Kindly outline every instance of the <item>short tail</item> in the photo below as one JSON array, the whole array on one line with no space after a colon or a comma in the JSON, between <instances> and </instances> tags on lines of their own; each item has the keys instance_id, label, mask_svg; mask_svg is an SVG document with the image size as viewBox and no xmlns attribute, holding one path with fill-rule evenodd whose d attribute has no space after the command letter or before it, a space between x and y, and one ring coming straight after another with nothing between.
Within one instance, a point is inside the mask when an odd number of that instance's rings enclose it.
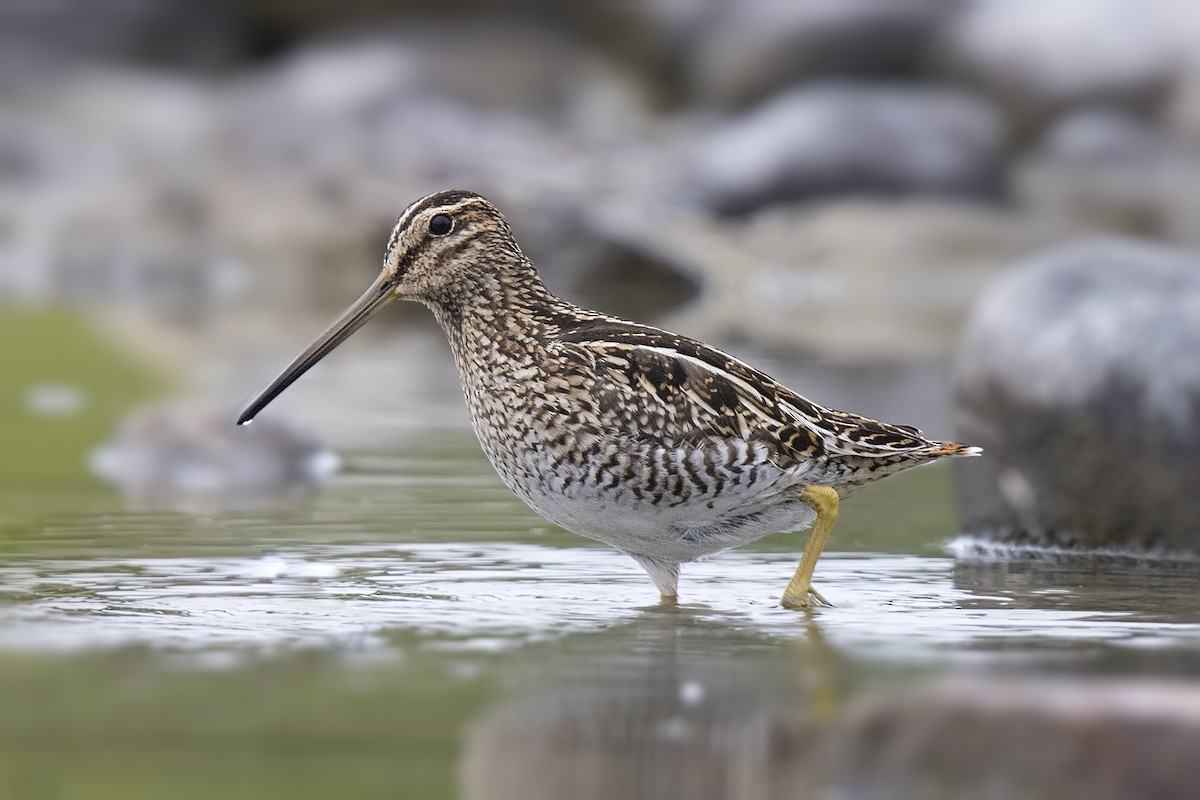
<instances>
[{"instance_id":1,"label":"short tail","mask_svg":"<svg viewBox=\"0 0 1200 800\"><path fill-rule=\"evenodd\" d=\"M940 442L936 448L926 453L930 457L969 457L978 456L983 453L983 448L976 446L972 446L959 443L945 442Z\"/></svg>"}]
</instances>

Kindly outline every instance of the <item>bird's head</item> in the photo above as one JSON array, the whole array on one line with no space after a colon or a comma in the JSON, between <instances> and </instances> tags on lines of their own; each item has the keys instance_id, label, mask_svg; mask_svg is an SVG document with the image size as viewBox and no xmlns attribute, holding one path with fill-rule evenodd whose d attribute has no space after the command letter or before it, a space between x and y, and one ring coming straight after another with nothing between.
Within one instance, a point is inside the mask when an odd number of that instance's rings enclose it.
<instances>
[{"instance_id":1,"label":"bird's head","mask_svg":"<svg viewBox=\"0 0 1200 800\"><path fill-rule=\"evenodd\" d=\"M400 215L388 241L380 282L391 286L393 296L435 304L440 298L457 296L468 292L482 279L493 276L514 264L522 267L524 259L513 238L511 229L499 211L487 199L471 192L451 190L432 194L412 204Z\"/></svg>"},{"instance_id":2,"label":"bird's head","mask_svg":"<svg viewBox=\"0 0 1200 800\"><path fill-rule=\"evenodd\" d=\"M505 270L532 271L515 242L507 222L491 203L473 192L450 190L434 193L415 202L401 214L389 237L382 271L370 288L303 352L240 414L238 425L248 423L281 392L345 340L390 301L397 298L419 301L434 306L475 292L481 285L499 280Z\"/></svg>"}]
</instances>

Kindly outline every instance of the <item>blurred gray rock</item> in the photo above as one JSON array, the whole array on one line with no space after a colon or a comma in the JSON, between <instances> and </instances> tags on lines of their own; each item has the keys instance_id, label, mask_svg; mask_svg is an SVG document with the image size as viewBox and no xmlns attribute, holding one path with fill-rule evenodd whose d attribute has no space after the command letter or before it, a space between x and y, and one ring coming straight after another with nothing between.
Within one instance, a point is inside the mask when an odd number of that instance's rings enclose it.
<instances>
[{"instance_id":1,"label":"blurred gray rock","mask_svg":"<svg viewBox=\"0 0 1200 800\"><path fill-rule=\"evenodd\" d=\"M584 51L567 51L553 40L540 44L531 29L457 31L442 27L425 43L418 37L328 43L302 51L238 85L223 120L214 186L219 227L242 253L251 253L260 270L259 291L306 292L339 307L374 276L388 228L406 204L433 190L457 186L481 192L498 204L515 223L520 243L559 289L619 313L656 312L642 301L663 297L659 310L681 304L697 294L696 276L626 239L594 210L647 196L663 184L673 159L645 155L655 146L637 136L647 127L635 89ZM451 47L444 42L457 33L464 37Z\"/></svg>"},{"instance_id":2,"label":"blurred gray rock","mask_svg":"<svg viewBox=\"0 0 1200 800\"><path fill-rule=\"evenodd\" d=\"M694 31L686 65L689 96L703 103L740 107L757 100L782 87L818 76L887 75L910 74L917 69L940 24L958 4L960 0L750 0L737 3L720 3L699 31Z\"/></svg>"},{"instance_id":3,"label":"blurred gray rock","mask_svg":"<svg viewBox=\"0 0 1200 800\"><path fill-rule=\"evenodd\" d=\"M610 0L557 5L554 15L580 37L596 43L624 63L635 65L642 80L653 89L664 106L677 107L698 106L739 109L789 85L823 76L909 76L919 72L937 29L962 0L750 0L736 4L714 0Z\"/></svg>"},{"instance_id":4,"label":"blurred gray rock","mask_svg":"<svg viewBox=\"0 0 1200 800\"><path fill-rule=\"evenodd\" d=\"M443 21L434 18L384 28L371 34L317 40L301 48L281 66L280 75L294 75L299 85L341 69L343 81L325 85L336 93L335 86L352 97L363 93L363 86L390 85L406 96L438 97L477 107L499 109L539 119L551 119L580 127L592 126L592 138L614 128L637 123L646 110L639 83L621 64L548 27L483 16ZM364 58L380 59L379 68L365 69Z\"/></svg>"},{"instance_id":5,"label":"blurred gray rock","mask_svg":"<svg viewBox=\"0 0 1200 800\"><path fill-rule=\"evenodd\" d=\"M188 405L167 405L134 412L121 425L110 441L91 454L92 471L119 487L129 503L138 508L204 513L272 505L303 495L326 480L338 468L338 458L309 435L283 423L268 419L237 428L232 410L219 411Z\"/></svg>"},{"instance_id":6,"label":"blurred gray rock","mask_svg":"<svg viewBox=\"0 0 1200 800\"><path fill-rule=\"evenodd\" d=\"M1178 33L1178 20L1167 2L1130 3L1125 0L1055 0L1051 2L1013 2L1009 0L970 0L947 27L939 50L944 70L957 78L975 82L997 97L1017 119L1032 124L1063 108L1089 104L1101 104L1148 109L1163 100L1180 66L1183 45Z\"/></svg>"},{"instance_id":7,"label":"blurred gray rock","mask_svg":"<svg viewBox=\"0 0 1200 800\"><path fill-rule=\"evenodd\" d=\"M621 63L634 67L641 81L660 106L673 107L688 103L688 60L696 43L723 14L726 4L721 0L604 0L600 2L555 3L539 9L541 14L552 13L581 40L592 42Z\"/></svg>"},{"instance_id":8,"label":"blurred gray rock","mask_svg":"<svg viewBox=\"0 0 1200 800\"><path fill-rule=\"evenodd\" d=\"M1191 48L1191 58L1187 59L1185 66L1177 80L1174 93L1164 115L1165 127L1180 141L1193 149L1200 149L1200 47ZM1194 13L1200 18L1200 6L1196 6Z\"/></svg>"},{"instance_id":9,"label":"blurred gray rock","mask_svg":"<svg viewBox=\"0 0 1200 800\"><path fill-rule=\"evenodd\" d=\"M1015 165L1012 181L1016 201L1069 233L1120 233L1157 238L1186 247L1200 247L1200 187L1193 178L1200 166L1200 153L1171 133L1129 113L1108 109L1085 109L1067 114L1050 126L1036 146Z\"/></svg>"},{"instance_id":10,"label":"blurred gray rock","mask_svg":"<svg viewBox=\"0 0 1200 800\"><path fill-rule=\"evenodd\" d=\"M72 299L155 314L168 324L211 325L214 316L252 306L328 311L341 307L377 270L387 232L404 205L432 190L455 186L483 191L515 215L530 217L564 197L585 213L590 203L636 184L661 185L640 160L634 181L626 181L619 154L641 144L633 133L643 126L635 90L591 56L511 25L503 30L466 32L447 53L436 46L454 33L330 42L305 48L266 67L242 72L219 85L193 79L100 68L52 73L17 95L0 142L0 169L16 191L0 193L0 209L11 233L0 253L0 291L31 299ZM578 224L572 229L631 264L637 254L609 238L602 225ZM536 225L523 241L537 254Z\"/></svg>"},{"instance_id":11,"label":"blurred gray rock","mask_svg":"<svg viewBox=\"0 0 1200 800\"><path fill-rule=\"evenodd\" d=\"M1051 678L1014 680L942 680L917 689L865 699L851 706L831 735L824 770L837 790L831 796L877 800L958 800L962 798L1023 798L1027 800L1136 800L1149 797L1184 800L1200 794L1200 779L1195 768L1195 753L1200 751L1200 690L1181 682L1067 680Z\"/></svg>"},{"instance_id":12,"label":"blurred gray rock","mask_svg":"<svg viewBox=\"0 0 1200 800\"><path fill-rule=\"evenodd\" d=\"M93 67L48 72L44 80L7 96L4 131L0 131L0 212L8 232L0 249L0 291L22 300L62 300L115 307L135 307L185 326L226 298L236 282L232 260L214 248L205 161L205 146L215 113L214 93L193 80Z\"/></svg>"},{"instance_id":13,"label":"blurred gray rock","mask_svg":"<svg viewBox=\"0 0 1200 800\"><path fill-rule=\"evenodd\" d=\"M966 93L946 89L829 82L788 92L718 129L702 149L689 180L689 187L703 205L722 214L745 214L767 205L842 193L986 195L995 192L1006 136L1002 120L985 102Z\"/></svg>"},{"instance_id":14,"label":"blurred gray rock","mask_svg":"<svg viewBox=\"0 0 1200 800\"><path fill-rule=\"evenodd\" d=\"M1086 108L1062 116L1045 133L1035 151L1036 157L1082 168L1092 168L1099 164L1142 162L1151 161L1161 156L1165 146L1164 137L1157 129L1140 118L1125 111L1103 108Z\"/></svg>"},{"instance_id":15,"label":"blurred gray rock","mask_svg":"<svg viewBox=\"0 0 1200 800\"><path fill-rule=\"evenodd\" d=\"M1165 249L1133 241L1105 240L1072 245L1037 255L1013 267L989 288L971 315L955 367L960 438L985 447L986 457L958 467L962 515L967 535L986 541L1010 545L1197 556L1200 551L1200 403L1200 262Z\"/></svg>"},{"instance_id":16,"label":"blurred gray rock","mask_svg":"<svg viewBox=\"0 0 1200 800\"><path fill-rule=\"evenodd\" d=\"M618 209L612 224L658 260L700 276L705 289L696 302L674 313L669 326L709 341L741 341L792 352L808 352L838 363L874 363L945 357L951 351L966 310L1001 265L1053 237L1040 220L999 208L936 198L910 199L904 203L849 198L818 204L772 208L744 218L716 220L702 211Z\"/></svg>"},{"instance_id":17,"label":"blurred gray rock","mask_svg":"<svg viewBox=\"0 0 1200 800\"><path fill-rule=\"evenodd\" d=\"M1181 177L1192 174L1197 165L1194 159L1169 140L1163 131L1129 112L1102 108L1089 108L1067 113L1050 125L1032 150L1015 166L1012 184L1017 201L1038 214L1052 218L1065 230L1079 233L1102 232L1158 237L1185 243L1196 238L1187 234L1200 202L1200 190Z\"/></svg>"},{"instance_id":18,"label":"blurred gray rock","mask_svg":"<svg viewBox=\"0 0 1200 800\"><path fill-rule=\"evenodd\" d=\"M228 2L191 3L184 0L10 0L0 4L0 63L7 72L52 67L63 61L102 59L175 67L208 68L224 65L243 55L247 46Z\"/></svg>"},{"instance_id":19,"label":"blurred gray rock","mask_svg":"<svg viewBox=\"0 0 1200 800\"><path fill-rule=\"evenodd\" d=\"M589 208L584 198L549 195L513 204L506 212L523 249L538 267L539 273L553 291L584 305L622 316L651 321L688 306L701 295L706 276L698 264L668 250L657 248L622 225L610 223L603 214Z\"/></svg>"}]
</instances>

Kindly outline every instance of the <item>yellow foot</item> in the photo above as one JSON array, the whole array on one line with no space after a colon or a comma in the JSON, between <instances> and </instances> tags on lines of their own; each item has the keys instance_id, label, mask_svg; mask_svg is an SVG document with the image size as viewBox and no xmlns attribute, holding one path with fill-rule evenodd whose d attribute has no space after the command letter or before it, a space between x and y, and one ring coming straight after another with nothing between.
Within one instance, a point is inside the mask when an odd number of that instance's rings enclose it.
<instances>
[{"instance_id":1,"label":"yellow foot","mask_svg":"<svg viewBox=\"0 0 1200 800\"><path fill-rule=\"evenodd\" d=\"M827 486L812 486L804 489L799 498L809 504L817 513L805 551L794 575L785 590L781 603L786 609L805 610L815 607L827 607L831 605L813 588L811 583L816 564L828 540L839 512L839 499L835 489Z\"/></svg>"},{"instance_id":2,"label":"yellow foot","mask_svg":"<svg viewBox=\"0 0 1200 800\"><path fill-rule=\"evenodd\" d=\"M664 606L674 606L678 604L678 599L676 594L660 594L660 604Z\"/></svg>"},{"instance_id":3,"label":"yellow foot","mask_svg":"<svg viewBox=\"0 0 1200 800\"><path fill-rule=\"evenodd\" d=\"M821 607L833 607L833 604L828 601L814 588L810 586L806 595L799 595L795 596L785 593L781 601L782 607L792 610L797 610L801 611Z\"/></svg>"}]
</instances>

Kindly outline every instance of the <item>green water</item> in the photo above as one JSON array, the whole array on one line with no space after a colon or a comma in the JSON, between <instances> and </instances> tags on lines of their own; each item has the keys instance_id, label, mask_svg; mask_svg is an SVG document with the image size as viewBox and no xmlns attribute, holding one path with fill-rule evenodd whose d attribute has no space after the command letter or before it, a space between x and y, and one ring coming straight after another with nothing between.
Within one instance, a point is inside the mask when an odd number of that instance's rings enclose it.
<instances>
[{"instance_id":1,"label":"green water","mask_svg":"<svg viewBox=\"0 0 1200 800\"><path fill-rule=\"evenodd\" d=\"M309 500L270 510L207 515L135 511L80 466L126 406L163 386L99 345L85 359L97 369L127 370L121 381L89 384L88 370L46 371L40 360L5 365L8 419L0 470L0 796L26 798L454 797L460 786L487 786L505 745L536 748L566 725L606 725L616 710L675 695L720 715L768 699L804 714L826 714L866 688L897 687L944 672L1191 675L1200 663L1200 604L1194 600L1195 571L1152 564L954 561L943 547L955 532L949 470L933 467L898 476L849 500L817 577L818 586L835 607L804 616L776 606L803 541L784 534L685 568L678 609L658 608L652 585L627 557L546 525L503 488L464 427L409 431L378 447L351 450L337 479ZM34 419L15 396L32 382L81 384L92 401L74 417ZM59 363L71 360L68 331Z\"/></svg>"}]
</instances>

